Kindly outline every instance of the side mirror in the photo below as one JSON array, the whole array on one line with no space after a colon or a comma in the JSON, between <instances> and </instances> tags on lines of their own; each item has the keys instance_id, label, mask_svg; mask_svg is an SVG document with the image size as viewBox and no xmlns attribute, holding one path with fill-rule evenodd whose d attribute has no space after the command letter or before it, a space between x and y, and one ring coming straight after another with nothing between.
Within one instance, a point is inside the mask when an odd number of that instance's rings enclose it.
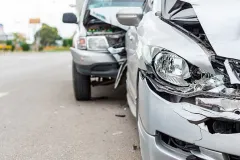
<instances>
[{"instance_id":1,"label":"side mirror","mask_svg":"<svg viewBox=\"0 0 240 160\"><path fill-rule=\"evenodd\" d=\"M143 13L142 8L136 7L132 7L134 8L128 8L120 10L117 14L117 20L118 20L120 24L128 26L138 26L138 25L142 19L143 17Z\"/></svg>"},{"instance_id":2,"label":"side mirror","mask_svg":"<svg viewBox=\"0 0 240 160\"><path fill-rule=\"evenodd\" d=\"M75 23L76 25L77 21L77 18L75 14L73 13L64 13L63 16L62 20L64 24L65 23Z\"/></svg>"}]
</instances>

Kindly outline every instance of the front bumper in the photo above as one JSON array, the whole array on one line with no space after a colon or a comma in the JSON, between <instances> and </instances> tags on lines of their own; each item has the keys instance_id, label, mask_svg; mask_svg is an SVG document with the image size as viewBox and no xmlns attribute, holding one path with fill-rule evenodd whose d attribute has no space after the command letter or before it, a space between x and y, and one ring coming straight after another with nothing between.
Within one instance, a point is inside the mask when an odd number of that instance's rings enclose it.
<instances>
[{"instance_id":1,"label":"front bumper","mask_svg":"<svg viewBox=\"0 0 240 160\"><path fill-rule=\"evenodd\" d=\"M71 52L72 54L73 60L77 67L77 71L82 74L86 75L90 75L102 77L111 77L115 78L116 77L118 73L119 65L115 58L109 53L105 52L97 52L84 50L80 50L75 48L71 48Z\"/></svg>"},{"instance_id":2,"label":"front bumper","mask_svg":"<svg viewBox=\"0 0 240 160\"><path fill-rule=\"evenodd\" d=\"M146 79L139 78L139 115L140 119L138 124L140 133L140 139L141 143L143 160L157 160L161 159L168 160L184 160L193 153L184 152L178 149L172 148L166 144L158 142L156 139L156 133L159 132L188 143L193 144L199 147L200 152L194 154L198 154L198 157L206 157L202 159L219 160L232 160L227 156L231 155L240 156L240 134L212 134L198 125L190 122L190 121L179 114L184 105L194 108L199 107L188 103L172 103L164 99L158 95L150 88ZM197 117L196 114L188 112L188 117L192 118Z\"/></svg>"}]
</instances>

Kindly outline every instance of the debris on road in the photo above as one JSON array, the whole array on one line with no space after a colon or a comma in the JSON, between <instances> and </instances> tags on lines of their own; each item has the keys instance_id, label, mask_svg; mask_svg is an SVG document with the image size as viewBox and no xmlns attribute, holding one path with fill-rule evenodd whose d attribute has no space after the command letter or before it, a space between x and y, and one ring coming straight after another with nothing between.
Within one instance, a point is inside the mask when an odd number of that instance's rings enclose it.
<instances>
[{"instance_id":1,"label":"debris on road","mask_svg":"<svg viewBox=\"0 0 240 160\"><path fill-rule=\"evenodd\" d=\"M137 145L133 145L133 150L136 151L139 147Z\"/></svg>"},{"instance_id":2,"label":"debris on road","mask_svg":"<svg viewBox=\"0 0 240 160\"><path fill-rule=\"evenodd\" d=\"M117 114L114 116L122 118L126 117L126 115L122 114Z\"/></svg>"},{"instance_id":3,"label":"debris on road","mask_svg":"<svg viewBox=\"0 0 240 160\"><path fill-rule=\"evenodd\" d=\"M123 132L121 131L119 131L112 134L114 136L123 134Z\"/></svg>"}]
</instances>

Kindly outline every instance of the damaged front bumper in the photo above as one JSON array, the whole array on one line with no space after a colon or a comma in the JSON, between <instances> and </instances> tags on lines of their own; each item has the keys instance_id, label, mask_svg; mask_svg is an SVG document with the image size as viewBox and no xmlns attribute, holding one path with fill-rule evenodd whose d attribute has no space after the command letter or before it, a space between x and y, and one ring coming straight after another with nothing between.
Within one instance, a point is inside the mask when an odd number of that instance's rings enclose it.
<instances>
[{"instance_id":1,"label":"damaged front bumper","mask_svg":"<svg viewBox=\"0 0 240 160\"><path fill-rule=\"evenodd\" d=\"M240 147L239 149L240 141L240 133L238 129L238 124L240 117L238 114L231 112L214 111L197 105L190 101L175 103L168 100L164 97L164 91L162 96L160 96L154 87L152 82L146 77L144 77L139 79L139 127L142 155L144 160L157 160L161 159L168 160L183 160L192 158L198 160L236 160L240 159ZM221 94L216 97L221 98ZM219 130L219 133L215 132ZM202 99L202 101L207 102Z\"/></svg>"},{"instance_id":2,"label":"damaged front bumper","mask_svg":"<svg viewBox=\"0 0 240 160\"><path fill-rule=\"evenodd\" d=\"M80 50L75 48L71 48L71 51L74 63L76 64L78 72L84 75L90 75L104 77L113 77L113 78L117 77L118 72L119 68L119 62L116 61L116 60L110 53L106 52L100 52L84 50Z\"/></svg>"}]
</instances>

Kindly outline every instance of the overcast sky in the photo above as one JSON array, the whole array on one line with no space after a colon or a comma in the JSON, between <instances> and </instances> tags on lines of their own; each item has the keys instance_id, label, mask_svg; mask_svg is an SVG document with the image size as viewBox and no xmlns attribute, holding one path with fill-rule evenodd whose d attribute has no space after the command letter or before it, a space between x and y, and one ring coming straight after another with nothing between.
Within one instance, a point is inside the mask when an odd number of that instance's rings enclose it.
<instances>
[{"instance_id":1,"label":"overcast sky","mask_svg":"<svg viewBox=\"0 0 240 160\"><path fill-rule=\"evenodd\" d=\"M64 24L61 22L62 18L62 14L65 12L72 12L75 10L68 5L73 4L75 4L75 0L0 0L0 23L4 25L4 29L6 33L16 32L20 32L25 34L27 35L31 34L31 26L27 23L29 22L29 18L34 18L39 17L43 23L46 23L52 26L54 26L58 28L59 32L62 37L71 37L76 27L75 25Z\"/></svg>"}]
</instances>

